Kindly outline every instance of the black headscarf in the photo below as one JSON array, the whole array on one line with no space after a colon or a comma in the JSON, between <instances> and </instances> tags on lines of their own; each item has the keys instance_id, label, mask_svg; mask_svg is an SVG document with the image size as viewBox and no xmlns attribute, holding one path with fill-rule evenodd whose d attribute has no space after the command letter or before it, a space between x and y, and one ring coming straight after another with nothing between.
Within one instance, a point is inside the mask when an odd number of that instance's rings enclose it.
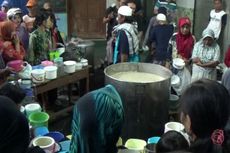
<instances>
[{"instance_id":1,"label":"black headscarf","mask_svg":"<svg viewBox=\"0 0 230 153\"><path fill-rule=\"evenodd\" d=\"M13 101L6 97L0 96L0 146L0 153L25 153L28 147L29 143L29 129L28 122L25 116L18 110L16 105Z\"/></svg>"}]
</instances>

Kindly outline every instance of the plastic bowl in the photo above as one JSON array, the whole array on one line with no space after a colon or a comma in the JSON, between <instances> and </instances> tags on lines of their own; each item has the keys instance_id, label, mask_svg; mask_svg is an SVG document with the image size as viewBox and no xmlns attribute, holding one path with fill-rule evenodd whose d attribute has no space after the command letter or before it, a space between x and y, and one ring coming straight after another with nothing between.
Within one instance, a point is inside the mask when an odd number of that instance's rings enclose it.
<instances>
[{"instance_id":1,"label":"plastic bowl","mask_svg":"<svg viewBox=\"0 0 230 153\"><path fill-rule=\"evenodd\" d=\"M48 127L48 125L49 115L47 113L43 112L35 112L31 114L30 113L29 119L30 123L34 128L43 126Z\"/></svg>"},{"instance_id":2,"label":"plastic bowl","mask_svg":"<svg viewBox=\"0 0 230 153\"><path fill-rule=\"evenodd\" d=\"M175 58L174 60L173 58L173 67L177 69L183 69L185 65L185 63L183 59L179 58Z\"/></svg>"},{"instance_id":3,"label":"plastic bowl","mask_svg":"<svg viewBox=\"0 0 230 153\"><path fill-rule=\"evenodd\" d=\"M64 139L64 135L61 133L57 131L53 131L55 132L50 132L44 135L47 136L51 137L56 141L54 142L59 142L63 140Z\"/></svg>"},{"instance_id":4,"label":"plastic bowl","mask_svg":"<svg viewBox=\"0 0 230 153\"><path fill-rule=\"evenodd\" d=\"M147 142L146 144L146 141L139 139L128 139L125 144L125 147L129 149L143 151L145 146L146 146Z\"/></svg>"},{"instance_id":5,"label":"plastic bowl","mask_svg":"<svg viewBox=\"0 0 230 153\"><path fill-rule=\"evenodd\" d=\"M22 70L23 68L23 61L21 60L11 60L13 61L9 61L7 64L7 66L12 68L14 70L12 71L18 72Z\"/></svg>"},{"instance_id":6,"label":"plastic bowl","mask_svg":"<svg viewBox=\"0 0 230 153\"><path fill-rule=\"evenodd\" d=\"M156 136L154 137L148 138L148 144L157 144L160 139L160 137Z\"/></svg>"},{"instance_id":7,"label":"plastic bowl","mask_svg":"<svg viewBox=\"0 0 230 153\"><path fill-rule=\"evenodd\" d=\"M174 74L171 78L171 85L175 87L178 87L180 84L180 80L179 76L175 75Z\"/></svg>"}]
</instances>

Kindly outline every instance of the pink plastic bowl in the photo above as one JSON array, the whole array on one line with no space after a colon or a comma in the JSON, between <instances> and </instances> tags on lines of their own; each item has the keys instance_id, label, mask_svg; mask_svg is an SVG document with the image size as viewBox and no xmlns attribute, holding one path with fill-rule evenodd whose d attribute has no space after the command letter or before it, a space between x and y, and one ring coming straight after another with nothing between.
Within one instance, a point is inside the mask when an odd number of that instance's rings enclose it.
<instances>
[{"instance_id":1,"label":"pink plastic bowl","mask_svg":"<svg viewBox=\"0 0 230 153\"><path fill-rule=\"evenodd\" d=\"M14 71L18 72L22 70L23 68L23 61L21 60L14 60L9 62L8 61L7 66L13 68Z\"/></svg>"},{"instance_id":2,"label":"pink plastic bowl","mask_svg":"<svg viewBox=\"0 0 230 153\"><path fill-rule=\"evenodd\" d=\"M45 67L48 66L52 66L53 64L53 62L51 61L45 60L47 61L43 61L42 60L41 65Z\"/></svg>"}]
</instances>

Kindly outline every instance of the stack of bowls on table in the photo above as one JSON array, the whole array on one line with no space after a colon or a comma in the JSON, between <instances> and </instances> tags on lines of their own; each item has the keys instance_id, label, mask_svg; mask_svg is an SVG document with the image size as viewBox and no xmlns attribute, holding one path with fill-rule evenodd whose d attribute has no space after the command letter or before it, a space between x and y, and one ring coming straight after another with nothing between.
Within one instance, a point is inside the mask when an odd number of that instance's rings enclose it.
<instances>
[{"instance_id":1,"label":"stack of bowls on table","mask_svg":"<svg viewBox=\"0 0 230 153\"><path fill-rule=\"evenodd\" d=\"M88 66L88 60L83 58L82 58L80 62L82 63L82 66Z\"/></svg>"}]
</instances>

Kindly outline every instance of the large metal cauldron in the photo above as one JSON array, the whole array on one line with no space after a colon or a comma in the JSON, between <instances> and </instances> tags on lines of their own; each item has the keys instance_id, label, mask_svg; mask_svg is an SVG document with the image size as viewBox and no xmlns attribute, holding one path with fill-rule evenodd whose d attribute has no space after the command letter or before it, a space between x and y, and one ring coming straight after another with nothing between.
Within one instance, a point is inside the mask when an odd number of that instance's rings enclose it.
<instances>
[{"instance_id":1,"label":"large metal cauldron","mask_svg":"<svg viewBox=\"0 0 230 153\"><path fill-rule=\"evenodd\" d=\"M167 69L159 65L154 64L142 63L118 63L120 64L115 64L107 67L104 71L105 75L105 83L114 85L118 91L122 99L125 112L125 122L122 131L122 138L126 140L126 139L131 138L139 138L147 140L147 138L163 134L164 129L164 125L168 120L168 103L170 87L170 80L172 73ZM128 71L135 71L148 73L152 73L166 78L162 81L149 83L135 83L120 81L110 76L118 72L126 72Z\"/></svg>"}]
</instances>

